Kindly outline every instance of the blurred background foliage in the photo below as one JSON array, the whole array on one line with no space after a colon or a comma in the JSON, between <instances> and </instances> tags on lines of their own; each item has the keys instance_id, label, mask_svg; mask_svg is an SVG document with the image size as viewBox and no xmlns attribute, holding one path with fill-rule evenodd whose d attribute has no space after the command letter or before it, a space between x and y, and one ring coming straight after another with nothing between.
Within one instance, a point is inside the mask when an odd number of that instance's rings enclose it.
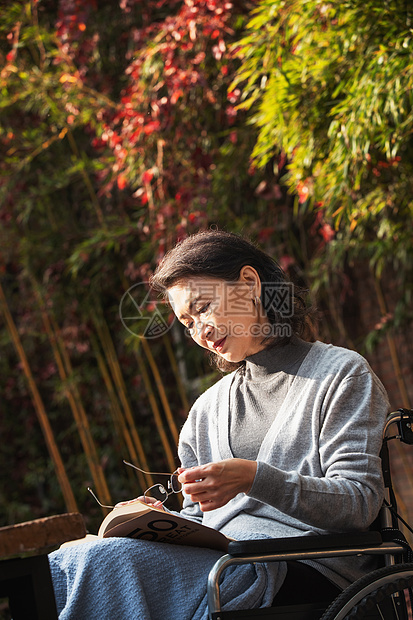
<instances>
[{"instance_id":1,"label":"blurred background foliage","mask_svg":"<svg viewBox=\"0 0 413 620\"><path fill-rule=\"evenodd\" d=\"M176 323L160 338L140 339L123 326L119 304L130 287L145 284L161 256L182 237L212 225L248 235L276 258L294 280L308 289L322 316L317 337L370 354L386 337L398 382L392 406L409 405L411 376L401 376L394 338L411 330L413 272L412 227L412 79L412 9L408 0L348 0L337 2L314 0L184 0L34 0L1 2L0 77L0 409L1 452L0 525L76 509L83 513L92 532L103 516L85 489L90 484L105 504L135 496L153 481L151 476L137 475L122 465L123 458L156 472L176 469L176 438L191 402L218 376ZM363 325L354 314L358 286L363 297L363 278L372 282L379 320L371 325ZM392 306L385 295L390 285Z\"/></svg>"}]
</instances>

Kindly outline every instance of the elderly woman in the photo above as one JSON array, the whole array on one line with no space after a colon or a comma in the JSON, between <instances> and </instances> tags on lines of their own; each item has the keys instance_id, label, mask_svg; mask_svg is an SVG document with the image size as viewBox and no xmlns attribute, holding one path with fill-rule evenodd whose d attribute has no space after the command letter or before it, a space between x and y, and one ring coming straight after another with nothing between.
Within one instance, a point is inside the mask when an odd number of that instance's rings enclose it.
<instances>
[{"instance_id":1,"label":"elderly woman","mask_svg":"<svg viewBox=\"0 0 413 620\"><path fill-rule=\"evenodd\" d=\"M152 286L166 295L175 313L197 344L209 351L220 369L228 373L196 400L182 429L179 444L179 479L183 485L184 502L181 514L238 539L293 536L364 530L373 522L382 503L383 489L379 454L388 401L383 387L364 359L355 352L319 342L311 342L308 333L310 314L297 291L273 259L243 238L223 231L208 231L187 238L165 256L152 278ZM217 551L126 539L105 539L60 550L49 556L60 619L95 619L199 620L207 618L206 585L209 570L221 554ZM221 590L223 610L268 607L285 581L287 567L284 563L233 567L224 574ZM351 557L313 561L301 564L306 579L331 595L374 567L373 559Z\"/></svg>"}]
</instances>

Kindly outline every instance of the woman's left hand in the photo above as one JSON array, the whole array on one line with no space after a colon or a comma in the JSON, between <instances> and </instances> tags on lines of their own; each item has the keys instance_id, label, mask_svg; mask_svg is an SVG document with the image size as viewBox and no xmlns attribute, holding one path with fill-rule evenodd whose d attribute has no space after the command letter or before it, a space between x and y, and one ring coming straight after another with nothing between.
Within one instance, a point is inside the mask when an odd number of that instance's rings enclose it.
<instances>
[{"instance_id":1,"label":"woman's left hand","mask_svg":"<svg viewBox=\"0 0 413 620\"><path fill-rule=\"evenodd\" d=\"M139 497L132 500L129 500L117 503L115 506L116 507L126 506L138 502L149 504L157 508L164 509L162 502L153 498L149 496L139 496Z\"/></svg>"},{"instance_id":2,"label":"woman's left hand","mask_svg":"<svg viewBox=\"0 0 413 620\"><path fill-rule=\"evenodd\" d=\"M257 468L257 462L236 458L189 468L178 468L179 480L183 485L185 493L189 495L193 502L198 502L202 511L207 512L223 506L240 492L248 493L253 483Z\"/></svg>"}]
</instances>

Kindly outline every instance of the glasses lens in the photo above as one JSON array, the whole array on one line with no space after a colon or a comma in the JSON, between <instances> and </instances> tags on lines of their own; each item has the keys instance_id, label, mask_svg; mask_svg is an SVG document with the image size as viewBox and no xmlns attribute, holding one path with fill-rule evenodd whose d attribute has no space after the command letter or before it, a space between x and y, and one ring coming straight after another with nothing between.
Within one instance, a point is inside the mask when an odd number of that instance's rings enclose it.
<instances>
[{"instance_id":1,"label":"glasses lens","mask_svg":"<svg viewBox=\"0 0 413 620\"><path fill-rule=\"evenodd\" d=\"M148 490L148 495L153 498L162 502L166 500L168 496L168 492L166 490L164 486L159 484L154 486Z\"/></svg>"},{"instance_id":2,"label":"glasses lens","mask_svg":"<svg viewBox=\"0 0 413 620\"><path fill-rule=\"evenodd\" d=\"M175 473L171 475L170 482L171 488L174 493L179 493L182 489L182 485L179 481L178 478L178 474Z\"/></svg>"}]
</instances>

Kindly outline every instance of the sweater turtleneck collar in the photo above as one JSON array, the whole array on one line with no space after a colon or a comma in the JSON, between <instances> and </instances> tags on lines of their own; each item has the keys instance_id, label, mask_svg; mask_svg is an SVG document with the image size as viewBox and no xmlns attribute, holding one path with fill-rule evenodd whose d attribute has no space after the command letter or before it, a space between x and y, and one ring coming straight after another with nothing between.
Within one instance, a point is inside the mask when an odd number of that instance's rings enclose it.
<instances>
[{"instance_id":1,"label":"sweater turtleneck collar","mask_svg":"<svg viewBox=\"0 0 413 620\"><path fill-rule=\"evenodd\" d=\"M246 358L245 379L255 381L263 381L267 380L273 375L281 371L288 373L297 371L303 360L311 348L312 343L304 341L294 335L288 344L281 346L273 346L262 350Z\"/></svg>"}]
</instances>

